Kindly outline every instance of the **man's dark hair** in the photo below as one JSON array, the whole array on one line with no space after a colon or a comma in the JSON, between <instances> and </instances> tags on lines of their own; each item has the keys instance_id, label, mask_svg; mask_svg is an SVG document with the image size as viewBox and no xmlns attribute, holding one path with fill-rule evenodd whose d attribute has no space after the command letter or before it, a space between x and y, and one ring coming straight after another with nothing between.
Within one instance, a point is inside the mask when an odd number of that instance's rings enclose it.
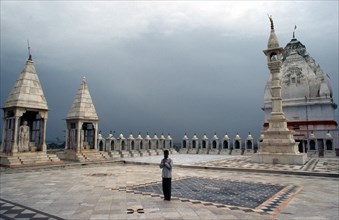
<instances>
[{"instance_id":1,"label":"man's dark hair","mask_svg":"<svg viewBox=\"0 0 339 220\"><path fill-rule=\"evenodd\" d=\"M164 150L164 154L169 154L169 151L168 150Z\"/></svg>"}]
</instances>

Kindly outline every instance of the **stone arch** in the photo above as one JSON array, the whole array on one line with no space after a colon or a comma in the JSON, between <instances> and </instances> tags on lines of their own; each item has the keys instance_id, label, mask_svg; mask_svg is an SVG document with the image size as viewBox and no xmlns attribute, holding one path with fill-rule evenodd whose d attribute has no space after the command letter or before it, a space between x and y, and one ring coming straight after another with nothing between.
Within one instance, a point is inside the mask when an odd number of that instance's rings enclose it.
<instances>
[{"instance_id":1,"label":"stone arch","mask_svg":"<svg viewBox=\"0 0 339 220\"><path fill-rule=\"evenodd\" d=\"M212 147L215 148L217 147L217 143L216 140L213 140L212 143Z\"/></svg>"},{"instance_id":2,"label":"stone arch","mask_svg":"<svg viewBox=\"0 0 339 220\"><path fill-rule=\"evenodd\" d=\"M95 133L95 127L93 123L89 122L84 122L82 126L82 131L81 133L83 134L82 139L84 148L87 149L94 149Z\"/></svg>"},{"instance_id":3,"label":"stone arch","mask_svg":"<svg viewBox=\"0 0 339 220\"><path fill-rule=\"evenodd\" d=\"M310 150L316 150L316 144L315 140L310 140Z\"/></svg>"},{"instance_id":4,"label":"stone arch","mask_svg":"<svg viewBox=\"0 0 339 220\"><path fill-rule=\"evenodd\" d=\"M194 140L192 142L192 148L196 148L197 146L197 142L198 141Z\"/></svg>"},{"instance_id":5,"label":"stone arch","mask_svg":"<svg viewBox=\"0 0 339 220\"><path fill-rule=\"evenodd\" d=\"M224 149L228 149L228 145L229 145L227 140L224 140L223 143L223 147Z\"/></svg>"},{"instance_id":6,"label":"stone arch","mask_svg":"<svg viewBox=\"0 0 339 220\"><path fill-rule=\"evenodd\" d=\"M121 140L121 150L125 150L125 141L123 140Z\"/></svg>"},{"instance_id":7,"label":"stone arch","mask_svg":"<svg viewBox=\"0 0 339 220\"><path fill-rule=\"evenodd\" d=\"M333 150L333 141L330 139L329 139L325 141L326 150Z\"/></svg>"},{"instance_id":8,"label":"stone arch","mask_svg":"<svg viewBox=\"0 0 339 220\"><path fill-rule=\"evenodd\" d=\"M110 144L111 150L112 151L114 151L115 147L115 141L113 139Z\"/></svg>"},{"instance_id":9,"label":"stone arch","mask_svg":"<svg viewBox=\"0 0 339 220\"><path fill-rule=\"evenodd\" d=\"M277 61L278 59L278 55L274 52L273 51L270 55L270 61Z\"/></svg>"},{"instance_id":10,"label":"stone arch","mask_svg":"<svg viewBox=\"0 0 339 220\"><path fill-rule=\"evenodd\" d=\"M234 144L235 142L235 149L240 149L240 141L239 140L235 140Z\"/></svg>"},{"instance_id":11,"label":"stone arch","mask_svg":"<svg viewBox=\"0 0 339 220\"><path fill-rule=\"evenodd\" d=\"M104 151L104 145L103 140L100 140L99 143L99 151Z\"/></svg>"},{"instance_id":12,"label":"stone arch","mask_svg":"<svg viewBox=\"0 0 339 220\"><path fill-rule=\"evenodd\" d=\"M202 142L202 148L206 148L207 147L207 143L204 139Z\"/></svg>"},{"instance_id":13,"label":"stone arch","mask_svg":"<svg viewBox=\"0 0 339 220\"><path fill-rule=\"evenodd\" d=\"M131 140L131 150L134 150L135 146L134 140Z\"/></svg>"},{"instance_id":14,"label":"stone arch","mask_svg":"<svg viewBox=\"0 0 339 220\"><path fill-rule=\"evenodd\" d=\"M185 140L183 140L182 144L183 148L187 148L187 141Z\"/></svg>"},{"instance_id":15,"label":"stone arch","mask_svg":"<svg viewBox=\"0 0 339 220\"><path fill-rule=\"evenodd\" d=\"M250 150L252 149L252 144L253 144L252 140L247 140L246 145L247 145L247 149Z\"/></svg>"},{"instance_id":16,"label":"stone arch","mask_svg":"<svg viewBox=\"0 0 339 220\"><path fill-rule=\"evenodd\" d=\"M44 123L44 120L41 116L38 111L25 111L19 119L19 124L21 127L24 123L26 121L29 128L29 135L28 139L27 148L26 150L31 151L42 151L42 141L43 131L42 127ZM20 146L20 142L18 145Z\"/></svg>"}]
</instances>

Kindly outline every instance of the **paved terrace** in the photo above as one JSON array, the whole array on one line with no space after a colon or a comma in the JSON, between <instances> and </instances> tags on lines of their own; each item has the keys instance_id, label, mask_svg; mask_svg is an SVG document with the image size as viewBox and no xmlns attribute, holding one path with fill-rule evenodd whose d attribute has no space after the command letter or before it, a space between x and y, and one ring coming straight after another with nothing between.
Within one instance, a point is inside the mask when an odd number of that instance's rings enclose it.
<instances>
[{"instance_id":1,"label":"paved terrace","mask_svg":"<svg viewBox=\"0 0 339 220\"><path fill-rule=\"evenodd\" d=\"M116 161L108 163L92 163L88 164L72 163L62 166L52 166L36 168L14 169L2 169L0 173L0 219L318 219L339 219L339 158L314 158L305 166L272 165L250 164L250 157L238 155L178 155L170 155L174 162L172 189L172 201L163 201L161 187L161 171L158 166L162 156L127 158L123 161Z\"/></svg>"}]
</instances>

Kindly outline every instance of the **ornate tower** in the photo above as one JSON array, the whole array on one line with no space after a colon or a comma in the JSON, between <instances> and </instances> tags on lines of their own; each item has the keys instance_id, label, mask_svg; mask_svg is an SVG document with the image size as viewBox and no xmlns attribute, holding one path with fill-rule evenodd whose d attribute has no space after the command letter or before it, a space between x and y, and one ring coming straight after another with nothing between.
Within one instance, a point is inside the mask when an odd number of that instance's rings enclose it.
<instances>
[{"instance_id":1,"label":"ornate tower","mask_svg":"<svg viewBox=\"0 0 339 220\"><path fill-rule=\"evenodd\" d=\"M287 123L288 128L294 131L293 135L296 141L299 142L299 151L316 153L320 156L329 155L335 155L335 146L338 146L338 125L335 113L337 106L333 98L334 94L332 90L331 81L330 77L322 69L312 56L308 52L306 48L300 41L295 38L294 32L293 37L289 43L285 46L283 54L282 66L280 71L282 104ZM272 109L271 92L271 79L269 79L265 87L264 100L264 104L265 120L264 129L268 128L267 119L270 117ZM328 133L332 135L332 139L327 138Z\"/></svg>"},{"instance_id":2,"label":"ornate tower","mask_svg":"<svg viewBox=\"0 0 339 220\"><path fill-rule=\"evenodd\" d=\"M287 122L282 107L281 87L280 72L282 64L282 60L283 50L280 46L275 32L272 18L270 16L271 27L271 31L268 43L268 48L263 51L267 58L267 62L271 75L271 90L272 110L268 120L269 127L264 133L264 138L258 153L252 156L252 161L262 163L300 164L301 165L307 161L307 155L299 153L298 148L298 143L296 143L293 137L293 133L287 128Z\"/></svg>"}]
</instances>

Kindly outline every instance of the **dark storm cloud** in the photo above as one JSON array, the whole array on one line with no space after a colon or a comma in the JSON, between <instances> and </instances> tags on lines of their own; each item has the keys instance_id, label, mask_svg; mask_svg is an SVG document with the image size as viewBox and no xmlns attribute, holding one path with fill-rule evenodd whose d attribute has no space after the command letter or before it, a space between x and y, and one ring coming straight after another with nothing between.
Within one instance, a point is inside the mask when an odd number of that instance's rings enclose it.
<instances>
[{"instance_id":1,"label":"dark storm cloud","mask_svg":"<svg viewBox=\"0 0 339 220\"><path fill-rule=\"evenodd\" d=\"M210 138L215 131L221 138L226 131L233 138L238 131L244 139L249 131L258 139L265 118L262 111L264 87L269 75L262 50L266 47L269 31L268 12L274 15L277 35L283 48L290 41L294 25L297 24L297 37L307 48L310 53L332 79L336 104L338 101L338 2L256 2L252 3L244 2L237 3L229 2L170 2L166 3L144 2L39 2L1 2L1 105L3 105L27 59L26 38L30 39L34 62L50 109L48 123L47 138L63 137L66 116L83 76L85 76L100 120L99 127L105 137L111 129L126 136L131 132L135 135L140 131L144 137L147 131L151 134L170 133L178 142L186 131L190 137L196 132L200 137L205 131Z\"/></svg>"}]
</instances>

